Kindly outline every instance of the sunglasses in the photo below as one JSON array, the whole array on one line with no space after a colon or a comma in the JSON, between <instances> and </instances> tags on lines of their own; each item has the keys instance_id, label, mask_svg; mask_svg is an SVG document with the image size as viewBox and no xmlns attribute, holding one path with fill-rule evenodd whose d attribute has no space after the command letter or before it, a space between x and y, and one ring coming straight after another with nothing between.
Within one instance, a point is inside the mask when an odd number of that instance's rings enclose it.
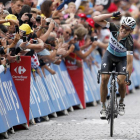
<instances>
[{"instance_id":1,"label":"sunglasses","mask_svg":"<svg viewBox=\"0 0 140 140\"><path fill-rule=\"evenodd\" d=\"M86 21L86 19L85 18L81 18L81 20Z\"/></svg>"},{"instance_id":2,"label":"sunglasses","mask_svg":"<svg viewBox=\"0 0 140 140\"><path fill-rule=\"evenodd\" d=\"M63 35L63 32L59 32L57 33Z\"/></svg>"},{"instance_id":3,"label":"sunglasses","mask_svg":"<svg viewBox=\"0 0 140 140\"><path fill-rule=\"evenodd\" d=\"M131 28L129 27L127 27L123 25L121 25L122 29L125 29L127 31L131 31Z\"/></svg>"},{"instance_id":4,"label":"sunglasses","mask_svg":"<svg viewBox=\"0 0 140 140\"><path fill-rule=\"evenodd\" d=\"M66 33L67 34L71 35L71 32L70 34L67 30Z\"/></svg>"}]
</instances>

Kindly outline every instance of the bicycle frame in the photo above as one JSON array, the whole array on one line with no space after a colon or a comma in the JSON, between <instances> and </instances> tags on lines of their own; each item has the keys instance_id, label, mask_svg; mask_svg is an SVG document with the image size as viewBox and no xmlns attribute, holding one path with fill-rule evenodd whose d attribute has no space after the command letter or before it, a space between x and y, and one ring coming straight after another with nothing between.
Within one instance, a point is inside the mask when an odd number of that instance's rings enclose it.
<instances>
[{"instance_id":1,"label":"bicycle frame","mask_svg":"<svg viewBox=\"0 0 140 140\"><path fill-rule=\"evenodd\" d=\"M129 73L127 72L116 72L116 68L114 64L114 68L112 72L102 72L99 70L97 76L97 83L100 83L100 75L101 73L104 74L110 74L111 76L111 80L110 85L111 85L109 89L110 89L110 94L109 103L106 110L106 114L107 114L106 118L108 121L109 123L110 121L110 134L111 138L113 136L114 124L114 118L117 118L118 114L118 106L116 93L117 89L116 82L117 82L116 77L119 75L124 75L126 76L126 80L128 83L129 79Z\"/></svg>"},{"instance_id":2,"label":"bicycle frame","mask_svg":"<svg viewBox=\"0 0 140 140\"><path fill-rule=\"evenodd\" d=\"M115 71L113 71L111 75L111 79L110 86L111 84L110 90L110 94L109 103L106 111L107 117L107 119L110 124L110 136L112 137L113 136L114 124L114 118L117 118L118 114L118 106L116 94L117 89L116 84L116 78Z\"/></svg>"},{"instance_id":3,"label":"bicycle frame","mask_svg":"<svg viewBox=\"0 0 140 140\"><path fill-rule=\"evenodd\" d=\"M116 93L117 91L116 81L117 83L116 78L115 72L112 72L111 76L110 87L109 86L110 92L110 96L107 108L108 113L107 111L107 116L108 114L107 118L108 122L110 118L109 114L110 116L110 112L109 107L112 105L110 105L112 97L114 100L114 106L115 104L114 109L115 116L113 117L117 118L118 112L117 111L118 105Z\"/></svg>"}]
</instances>

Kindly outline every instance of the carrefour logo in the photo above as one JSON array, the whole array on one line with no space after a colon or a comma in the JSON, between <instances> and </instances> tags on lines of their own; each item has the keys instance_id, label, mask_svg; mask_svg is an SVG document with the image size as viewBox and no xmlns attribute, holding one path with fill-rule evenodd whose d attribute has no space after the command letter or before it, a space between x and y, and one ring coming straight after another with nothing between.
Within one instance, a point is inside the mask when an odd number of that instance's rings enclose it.
<instances>
[{"instance_id":1,"label":"carrefour logo","mask_svg":"<svg viewBox=\"0 0 140 140\"><path fill-rule=\"evenodd\" d=\"M26 71L26 69L22 66L18 66L13 70L18 74L24 74Z\"/></svg>"}]
</instances>

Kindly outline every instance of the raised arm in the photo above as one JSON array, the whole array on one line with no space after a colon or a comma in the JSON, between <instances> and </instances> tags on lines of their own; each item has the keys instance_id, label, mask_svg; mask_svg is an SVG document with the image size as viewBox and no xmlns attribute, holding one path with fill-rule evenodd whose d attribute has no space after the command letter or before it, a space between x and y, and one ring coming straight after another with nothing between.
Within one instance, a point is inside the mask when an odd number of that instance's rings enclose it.
<instances>
[{"instance_id":1,"label":"raised arm","mask_svg":"<svg viewBox=\"0 0 140 140\"><path fill-rule=\"evenodd\" d=\"M112 17L112 13L108 13L110 14L103 14L96 16L93 17L93 20L98 24L103 27L106 27L107 21L105 19Z\"/></svg>"},{"instance_id":2,"label":"raised arm","mask_svg":"<svg viewBox=\"0 0 140 140\"><path fill-rule=\"evenodd\" d=\"M98 24L103 27L106 27L107 23L107 21L105 19L112 17L120 17L121 15L122 14L118 11L116 12L107 14L103 14L96 16L93 17L93 20Z\"/></svg>"}]
</instances>

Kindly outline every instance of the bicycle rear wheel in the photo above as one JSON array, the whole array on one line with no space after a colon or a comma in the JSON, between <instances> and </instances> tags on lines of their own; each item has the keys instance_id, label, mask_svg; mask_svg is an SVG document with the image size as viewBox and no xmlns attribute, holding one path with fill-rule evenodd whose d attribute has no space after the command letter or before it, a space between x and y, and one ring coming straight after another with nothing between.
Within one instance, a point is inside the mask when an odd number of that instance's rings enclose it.
<instances>
[{"instance_id":1,"label":"bicycle rear wheel","mask_svg":"<svg viewBox=\"0 0 140 140\"><path fill-rule=\"evenodd\" d=\"M110 108L110 136L113 137L114 125L114 102L115 90L115 86L113 82L112 87L112 92L110 93L111 95Z\"/></svg>"}]
</instances>

